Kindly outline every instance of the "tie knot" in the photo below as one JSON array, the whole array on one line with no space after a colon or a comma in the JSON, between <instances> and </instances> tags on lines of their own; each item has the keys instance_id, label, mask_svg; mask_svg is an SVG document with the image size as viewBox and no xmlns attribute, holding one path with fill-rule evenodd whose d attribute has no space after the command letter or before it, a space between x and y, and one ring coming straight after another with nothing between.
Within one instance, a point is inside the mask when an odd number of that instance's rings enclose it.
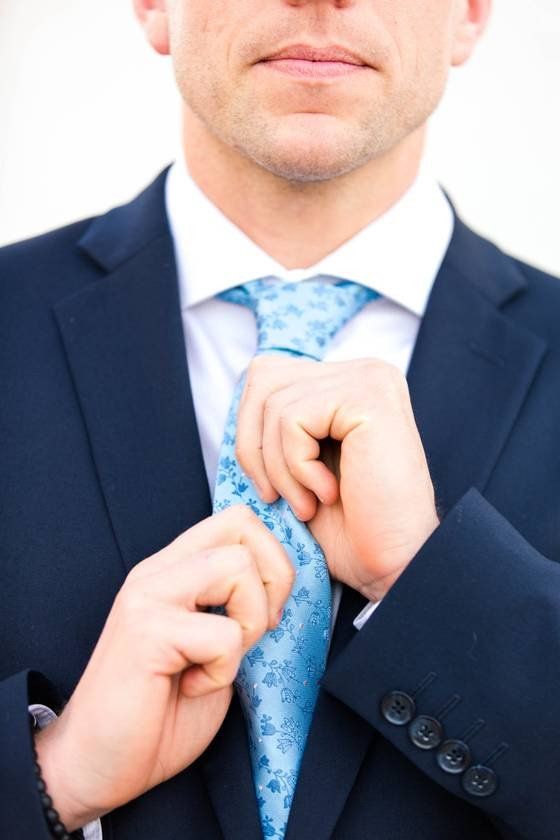
<instances>
[{"instance_id":1,"label":"tie knot","mask_svg":"<svg viewBox=\"0 0 560 840\"><path fill-rule=\"evenodd\" d=\"M330 283L328 278L320 277L305 281L285 283L274 277L268 277L243 284L220 294L221 299L250 308L255 314L258 337L257 353L281 352L307 356L321 361L329 343L340 329L370 301L380 297L378 293L354 282L342 280Z\"/></svg>"}]
</instances>

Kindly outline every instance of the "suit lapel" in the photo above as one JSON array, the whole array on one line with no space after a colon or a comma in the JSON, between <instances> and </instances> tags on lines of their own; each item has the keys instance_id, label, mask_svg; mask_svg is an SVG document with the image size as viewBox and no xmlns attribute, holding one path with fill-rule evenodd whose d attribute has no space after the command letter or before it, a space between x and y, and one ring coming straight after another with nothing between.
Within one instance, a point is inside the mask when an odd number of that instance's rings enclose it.
<instances>
[{"instance_id":1,"label":"suit lapel","mask_svg":"<svg viewBox=\"0 0 560 840\"><path fill-rule=\"evenodd\" d=\"M546 347L544 341L503 314L508 302L525 291L526 282L514 262L457 221L454 237L441 270L435 282L418 337L408 373L408 378L413 409L426 453L440 513L445 514L471 486L483 491L510 433L543 357Z\"/></svg>"},{"instance_id":2,"label":"suit lapel","mask_svg":"<svg viewBox=\"0 0 560 840\"><path fill-rule=\"evenodd\" d=\"M513 262L457 222L452 242L434 285L410 365L408 377L412 403L434 481L439 510L443 514L473 485L483 490L521 408L546 348L543 341L505 317L498 309L524 290L525 281ZM326 693L321 691L307 744L285 840L314 836L330 838L375 734L370 725ZM366 600L345 586L332 644L330 662L354 635L353 621ZM313 791L313 808L308 804Z\"/></svg>"},{"instance_id":3,"label":"suit lapel","mask_svg":"<svg viewBox=\"0 0 560 840\"><path fill-rule=\"evenodd\" d=\"M210 502L189 383L172 242L164 221L162 178L129 207L121 208L94 222L80 245L108 271L107 275L57 303L55 312L91 446L91 451L114 531L126 569L163 547L188 527L211 513Z\"/></svg>"}]
</instances>

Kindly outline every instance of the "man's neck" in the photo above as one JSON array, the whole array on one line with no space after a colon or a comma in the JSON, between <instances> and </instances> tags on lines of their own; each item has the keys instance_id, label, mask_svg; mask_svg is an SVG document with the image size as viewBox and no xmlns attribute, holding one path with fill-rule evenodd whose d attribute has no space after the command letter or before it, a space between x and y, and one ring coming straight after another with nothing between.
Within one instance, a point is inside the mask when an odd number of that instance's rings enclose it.
<instances>
[{"instance_id":1,"label":"man's neck","mask_svg":"<svg viewBox=\"0 0 560 840\"><path fill-rule=\"evenodd\" d=\"M425 132L424 127L410 135L389 153L342 177L322 182L300 183L289 182L268 172L218 140L192 114L186 113L184 121L183 146L188 169L196 183L221 212L267 253L287 269L308 267L314 265L384 213L403 196L417 177L423 150Z\"/></svg>"}]
</instances>

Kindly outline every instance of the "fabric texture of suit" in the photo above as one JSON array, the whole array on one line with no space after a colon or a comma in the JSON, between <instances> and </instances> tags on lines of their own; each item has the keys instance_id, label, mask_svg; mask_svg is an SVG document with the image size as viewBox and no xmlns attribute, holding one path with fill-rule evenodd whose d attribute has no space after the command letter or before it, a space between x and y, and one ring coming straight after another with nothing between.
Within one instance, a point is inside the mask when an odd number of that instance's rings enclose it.
<instances>
[{"instance_id":1,"label":"fabric texture of suit","mask_svg":"<svg viewBox=\"0 0 560 840\"><path fill-rule=\"evenodd\" d=\"M457 221L451 245L435 282L408 374L413 408L426 451L443 521L361 632L351 622L364 602L356 592L345 590L289 823L287 839L392 840L557 840L560 836L560 714L560 282L505 255ZM34 785L27 707L31 701L56 706L69 697L87 662L115 596L129 569L212 512L190 391L172 242L163 209L164 174L129 206L0 251L0 380L3 388L0 409L0 837L49 840ZM259 826L243 721L236 701L210 748L186 771L103 819L104 838L118 840L258 840ZM461 777L442 772L432 752L416 748L404 727L391 726L381 713L381 701L392 689L412 693L429 675L429 684L417 697L417 713L435 716L453 697L455 705L442 722L446 738L458 738L479 720L484 722L470 744L475 762L482 763L500 749L494 768L500 783L494 795L478 799L462 790Z\"/></svg>"}]
</instances>

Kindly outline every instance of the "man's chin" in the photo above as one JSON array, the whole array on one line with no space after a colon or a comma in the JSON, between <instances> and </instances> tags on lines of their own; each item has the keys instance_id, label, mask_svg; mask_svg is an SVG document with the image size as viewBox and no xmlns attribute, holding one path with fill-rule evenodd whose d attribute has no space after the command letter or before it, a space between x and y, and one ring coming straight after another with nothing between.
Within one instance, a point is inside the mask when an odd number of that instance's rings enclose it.
<instances>
[{"instance_id":1,"label":"man's chin","mask_svg":"<svg viewBox=\"0 0 560 840\"><path fill-rule=\"evenodd\" d=\"M311 167L305 168L301 166L284 166L264 165L264 168L277 177L293 184L300 184L323 183L340 178L348 174L357 167L340 167Z\"/></svg>"},{"instance_id":2,"label":"man's chin","mask_svg":"<svg viewBox=\"0 0 560 840\"><path fill-rule=\"evenodd\" d=\"M256 163L272 174L287 181L301 184L333 180L348 174L366 163L371 156L363 151L359 153L355 148L335 146L327 149L323 143L318 148L308 136L291 143L288 147L271 145L250 155Z\"/></svg>"}]
</instances>

